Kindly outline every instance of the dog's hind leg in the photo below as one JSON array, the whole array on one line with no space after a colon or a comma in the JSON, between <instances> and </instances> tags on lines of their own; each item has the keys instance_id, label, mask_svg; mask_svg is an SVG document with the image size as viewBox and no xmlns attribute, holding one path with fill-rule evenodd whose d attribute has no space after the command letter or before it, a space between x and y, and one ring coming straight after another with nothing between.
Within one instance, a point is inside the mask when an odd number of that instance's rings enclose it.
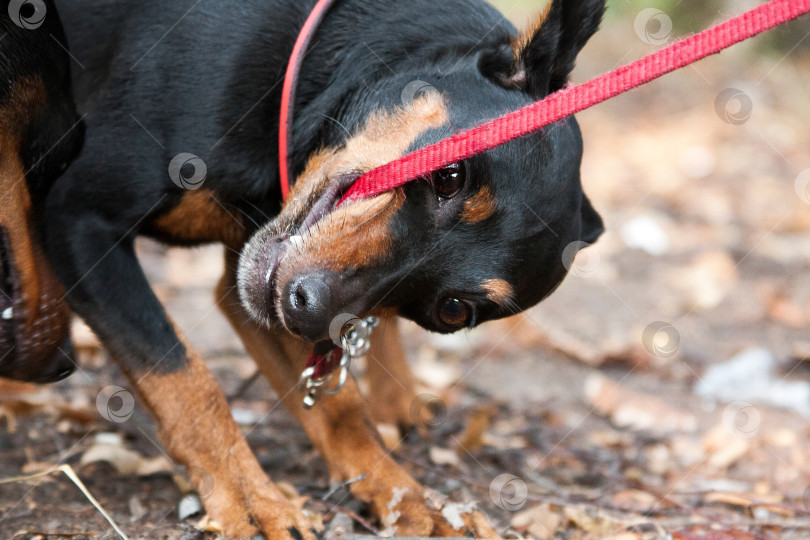
<instances>
[{"instance_id":1,"label":"dog's hind leg","mask_svg":"<svg viewBox=\"0 0 810 540\"><path fill-rule=\"evenodd\" d=\"M57 190L48 201L47 249L58 275L67 289L70 304L97 333L128 378L134 391L155 416L162 442L173 459L186 466L210 516L228 538L250 539L261 533L268 539L293 539L312 538L306 518L290 504L264 474L233 419L225 396L213 376L179 331L175 329L151 289L135 256L132 237L127 228L110 222L101 213L82 206L82 199Z\"/></svg>"},{"instance_id":2,"label":"dog's hind leg","mask_svg":"<svg viewBox=\"0 0 810 540\"><path fill-rule=\"evenodd\" d=\"M274 332L256 323L241 306L236 285L237 258L232 252L226 256L226 272L217 289L217 296L220 307L242 339L245 346L287 407L303 426L310 439L326 461L333 481L344 482L355 480L349 487L354 496L370 505L383 527L402 536L466 536L470 534L478 538L495 538L499 537L479 512L463 513L464 524L455 528L444 519L440 508L431 503L430 493L397 464L383 446L368 409L367 403L354 380L350 378L343 389L336 395L324 395L313 409L307 411L302 405L302 394L297 388L299 376L311 351L312 345L296 339L282 331Z\"/></svg>"}]
</instances>

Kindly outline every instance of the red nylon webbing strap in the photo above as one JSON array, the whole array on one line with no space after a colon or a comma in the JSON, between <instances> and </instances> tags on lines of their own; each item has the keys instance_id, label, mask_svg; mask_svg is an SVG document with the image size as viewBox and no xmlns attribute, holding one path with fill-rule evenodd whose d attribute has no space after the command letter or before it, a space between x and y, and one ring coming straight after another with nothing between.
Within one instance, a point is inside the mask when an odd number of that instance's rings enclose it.
<instances>
[{"instance_id":1,"label":"red nylon webbing strap","mask_svg":"<svg viewBox=\"0 0 810 540\"><path fill-rule=\"evenodd\" d=\"M335 0L319 0L309 15L296 41L288 63L283 87L281 105L279 125L279 162L280 182L283 200L288 197L290 183L289 179L290 165L289 146L292 142L293 128L292 122L297 84L299 73L310 42L326 13Z\"/></svg>"},{"instance_id":2,"label":"red nylon webbing strap","mask_svg":"<svg viewBox=\"0 0 810 540\"><path fill-rule=\"evenodd\" d=\"M373 170L359 178L341 201L367 198L395 188L450 164L463 160L540 129L547 125L602 102L682 67L804 14L810 11L810 0L773 0L728 21L677 42L644 58L578 86L569 87L555 93L543 100L417 151Z\"/></svg>"}]
</instances>

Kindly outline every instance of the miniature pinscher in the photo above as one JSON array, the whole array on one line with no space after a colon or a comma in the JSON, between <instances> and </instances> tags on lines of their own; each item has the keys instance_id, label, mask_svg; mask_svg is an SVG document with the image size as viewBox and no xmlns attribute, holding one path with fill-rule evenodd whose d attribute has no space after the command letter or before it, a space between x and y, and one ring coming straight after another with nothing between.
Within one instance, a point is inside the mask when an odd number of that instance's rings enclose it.
<instances>
[{"instance_id":1,"label":"miniature pinscher","mask_svg":"<svg viewBox=\"0 0 810 540\"><path fill-rule=\"evenodd\" d=\"M140 234L180 247L217 242L227 246L223 274L215 297L247 349L324 458L334 481L349 481L354 496L367 503L383 527L401 536L498 536L475 510L463 515L463 524L448 522L436 500L391 459L374 427L379 420L406 427L415 395L394 319L405 316L431 331L452 332L527 309L551 293L566 275L565 248L597 240L603 223L583 193L580 181L582 139L574 117L375 198L336 206L342 195L362 173L439 139L535 101L565 86L577 55L601 23L605 0L556 0L521 34L483 0L342 0L329 11L307 54L298 86L292 158L295 183L288 200L282 205L278 169L278 128L281 86L290 53L315 0L244 0L240 2L133 0L58 0L71 49L84 68L74 70L74 91L88 127L84 152L49 192L44 205L46 250L72 307L97 333L156 420L163 444L175 460L214 479L203 500L206 510L228 538L313 538L308 521L266 477L237 427L219 385L154 295L135 255L134 240ZM314 344L329 338L332 321L343 313L384 318L372 337L368 400L351 378L339 394L325 396L311 411L303 408L297 382Z\"/></svg>"}]
</instances>

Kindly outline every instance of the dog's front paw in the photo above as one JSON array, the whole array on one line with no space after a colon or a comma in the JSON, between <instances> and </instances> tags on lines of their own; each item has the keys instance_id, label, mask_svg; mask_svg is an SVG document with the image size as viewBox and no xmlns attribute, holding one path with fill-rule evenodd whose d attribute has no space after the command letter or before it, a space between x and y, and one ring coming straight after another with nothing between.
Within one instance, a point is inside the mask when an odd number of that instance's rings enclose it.
<instances>
[{"instance_id":1,"label":"dog's front paw","mask_svg":"<svg viewBox=\"0 0 810 540\"><path fill-rule=\"evenodd\" d=\"M253 477L240 474L226 473L212 475L200 468L190 467L189 472L191 484L200 496L207 515L203 525L204 529L220 533L227 539L246 540L262 539L269 540L281 539L286 540L315 540L316 537L311 530L311 523L296 506L286 499L279 489L262 473Z\"/></svg>"},{"instance_id":2,"label":"dog's front paw","mask_svg":"<svg viewBox=\"0 0 810 540\"><path fill-rule=\"evenodd\" d=\"M228 489L213 493L205 500L204 505L207 512L206 528L220 533L226 538L240 540L255 540L259 539L270 540L280 539L287 540L312 540L316 538L306 517L290 503L257 494L239 493L239 490Z\"/></svg>"},{"instance_id":3,"label":"dog's front paw","mask_svg":"<svg viewBox=\"0 0 810 540\"><path fill-rule=\"evenodd\" d=\"M384 528L383 533L387 535L429 537L470 537L484 539L500 539L499 535L482 514L474 509L473 504L459 504L447 502L447 498L416 484L407 487L392 488L389 493L381 492L372 500L372 507L380 518Z\"/></svg>"}]
</instances>

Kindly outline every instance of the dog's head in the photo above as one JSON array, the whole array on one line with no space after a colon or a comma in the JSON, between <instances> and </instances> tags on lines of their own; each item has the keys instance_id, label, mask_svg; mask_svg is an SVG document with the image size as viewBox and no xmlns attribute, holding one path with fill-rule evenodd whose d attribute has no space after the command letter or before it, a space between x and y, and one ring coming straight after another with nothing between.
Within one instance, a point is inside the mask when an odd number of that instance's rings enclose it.
<instances>
[{"instance_id":1,"label":"dog's head","mask_svg":"<svg viewBox=\"0 0 810 540\"><path fill-rule=\"evenodd\" d=\"M13 63L0 60L0 376L35 382L51 382L65 377L73 371L69 333L70 314L64 300L64 290L58 282L42 250L37 227L43 199L51 185L80 151L84 132L76 111L70 84L69 58L60 44L66 42L53 1L48 0L44 3L21 5L0 14L0 30L5 38L0 43L0 59L13 59Z\"/></svg>"},{"instance_id":2,"label":"dog's head","mask_svg":"<svg viewBox=\"0 0 810 540\"><path fill-rule=\"evenodd\" d=\"M239 272L240 295L253 316L269 324L279 320L290 332L313 342L328 337L331 322L340 314L397 313L433 331L451 332L519 312L539 302L557 287L566 274L565 248L594 242L602 232L602 222L582 191L580 180L582 140L573 116L533 134L439 171L427 178L370 199L335 206L345 191L363 173L416 149L525 105L565 86L579 51L597 28L604 10L604 0L555 1L526 35L491 44L469 57L439 65L432 76L422 76L414 83L414 73L392 76L361 96L341 120L351 133L340 146L324 148L312 155L278 218L257 233L243 251Z\"/></svg>"}]
</instances>

